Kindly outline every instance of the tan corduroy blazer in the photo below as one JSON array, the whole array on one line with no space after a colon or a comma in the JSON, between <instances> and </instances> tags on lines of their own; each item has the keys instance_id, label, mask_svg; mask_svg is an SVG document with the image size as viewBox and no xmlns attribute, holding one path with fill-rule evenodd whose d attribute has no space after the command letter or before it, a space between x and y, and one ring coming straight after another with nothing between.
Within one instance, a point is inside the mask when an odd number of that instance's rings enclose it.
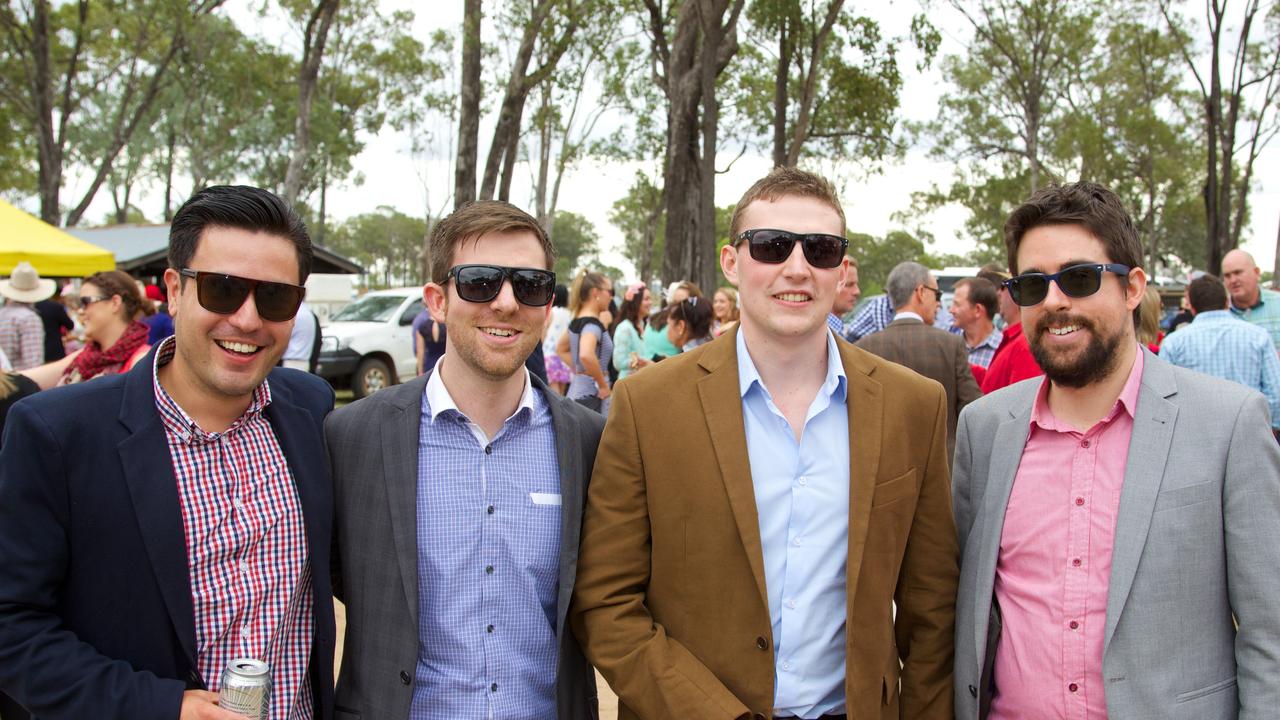
<instances>
[{"instance_id":1,"label":"tan corduroy blazer","mask_svg":"<svg viewBox=\"0 0 1280 720\"><path fill-rule=\"evenodd\" d=\"M620 720L769 718L774 696L774 655L758 521L739 391L735 332L627 378L615 387L613 407L601 441L589 491L571 621L587 656L620 696ZM849 718L951 719L954 604L957 581L957 538L951 511L946 442L947 399L940 385L838 340L847 378L851 459L847 576L846 693Z\"/></svg>"}]
</instances>

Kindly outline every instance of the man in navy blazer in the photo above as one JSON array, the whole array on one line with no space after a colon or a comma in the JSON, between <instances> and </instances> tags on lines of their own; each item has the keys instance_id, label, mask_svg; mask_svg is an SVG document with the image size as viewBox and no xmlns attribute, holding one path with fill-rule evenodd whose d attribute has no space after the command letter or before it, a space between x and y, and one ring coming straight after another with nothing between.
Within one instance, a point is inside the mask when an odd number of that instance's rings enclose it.
<instances>
[{"instance_id":1,"label":"man in navy blazer","mask_svg":"<svg viewBox=\"0 0 1280 720\"><path fill-rule=\"evenodd\" d=\"M174 216L166 278L177 331L128 372L37 394L11 409L0 457L0 687L38 718L169 720L241 718L216 704L220 674L230 656L263 659L272 668L272 718L329 718L332 711L334 628L329 572L331 490L322 437L322 421L333 405L333 392L321 379L275 366L286 347L313 251L303 223L278 197L256 188L222 186L199 191Z\"/></svg>"}]
</instances>

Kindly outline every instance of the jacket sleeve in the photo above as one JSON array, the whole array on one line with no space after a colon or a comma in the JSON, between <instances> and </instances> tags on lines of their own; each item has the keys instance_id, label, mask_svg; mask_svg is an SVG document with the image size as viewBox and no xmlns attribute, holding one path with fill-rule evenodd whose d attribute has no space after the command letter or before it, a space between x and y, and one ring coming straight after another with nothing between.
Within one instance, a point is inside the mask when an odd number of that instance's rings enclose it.
<instances>
[{"instance_id":1,"label":"jacket sleeve","mask_svg":"<svg viewBox=\"0 0 1280 720\"><path fill-rule=\"evenodd\" d=\"M1268 427L1266 406L1260 395L1251 392L1236 418L1228 451L1223 490L1223 504L1228 596L1238 624L1235 649L1240 720L1261 720L1274 717L1280 704L1280 627L1280 585L1275 570L1280 564L1280 471L1280 450Z\"/></svg>"},{"instance_id":2,"label":"jacket sleeve","mask_svg":"<svg viewBox=\"0 0 1280 720\"><path fill-rule=\"evenodd\" d=\"M895 636L902 662L900 714L901 718L948 720L953 718L953 677L955 602L959 577L956 532L951 505L947 446L947 400L944 390L935 384L937 393L933 430L919 496L895 594Z\"/></svg>"},{"instance_id":3,"label":"jacket sleeve","mask_svg":"<svg viewBox=\"0 0 1280 720\"><path fill-rule=\"evenodd\" d=\"M647 720L685 717L712 720L727 720L745 715L750 711L698 659L655 622L644 602L650 573L651 532L646 499L646 482L627 382L619 383L597 455L588 495L573 604L570 614L570 623L589 661L598 669L626 706Z\"/></svg>"},{"instance_id":4,"label":"jacket sleeve","mask_svg":"<svg viewBox=\"0 0 1280 720\"><path fill-rule=\"evenodd\" d=\"M22 402L11 409L0 457L0 688L40 718L87 718L131 720L175 720L179 715L185 683L134 670L129 662L104 656L69 630L58 615L60 596L72 561L68 538L70 513L73 504L61 458L68 452L30 403ZM126 617L103 622L131 622Z\"/></svg>"},{"instance_id":5,"label":"jacket sleeve","mask_svg":"<svg viewBox=\"0 0 1280 720\"><path fill-rule=\"evenodd\" d=\"M971 369L966 348L962 339L955 345L956 361L955 359L957 398L956 407L957 413L970 403L980 398L983 394L975 378Z\"/></svg>"}]
</instances>

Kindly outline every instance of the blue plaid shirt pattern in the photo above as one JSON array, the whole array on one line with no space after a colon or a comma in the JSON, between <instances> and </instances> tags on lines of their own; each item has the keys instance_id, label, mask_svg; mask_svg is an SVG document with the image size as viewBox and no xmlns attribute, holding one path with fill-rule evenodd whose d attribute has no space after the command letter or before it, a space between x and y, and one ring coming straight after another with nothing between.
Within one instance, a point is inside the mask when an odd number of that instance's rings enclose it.
<instances>
[{"instance_id":1,"label":"blue plaid shirt pattern","mask_svg":"<svg viewBox=\"0 0 1280 720\"><path fill-rule=\"evenodd\" d=\"M844 327L844 323L841 317L833 313L829 313L827 317L827 325L836 335L843 336Z\"/></svg>"},{"instance_id":2,"label":"blue plaid shirt pattern","mask_svg":"<svg viewBox=\"0 0 1280 720\"><path fill-rule=\"evenodd\" d=\"M1246 309L1238 309L1234 305L1230 306L1231 312L1236 316L1267 331L1276 350L1280 352L1280 292L1276 292L1259 288L1259 303L1253 307Z\"/></svg>"},{"instance_id":3,"label":"blue plaid shirt pattern","mask_svg":"<svg viewBox=\"0 0 1280 720\"><path fill-rule=\"evenodd\" d=\"M850 342L855 342L861 338L884 329L892 322L895 314L890 300L886 294L873 298L867 302L850 323L845 326L844 337Z\"/></svg>"},{"instance_id":4,"label":"blue plaid shirt pattern","mask_svg":"<svg viewBox=\"0 0 1280 720\"><path fill-rule=\"evenodd\" d=\"M418 460L417 523L419 586L419 651L410 720L537 720L556 716L555 686L557 658L556 622L561 518L559 472L554 431L548 403L527 379L521 405L491 440L458 410L436 371L423 394Z\"/></svg>"},{"instance_id":5,"label":"blue plaid shirt pattern","mask_svg":"<svg viewBox=\"0 0 1280 720\"><path fill-rule=\"evenodd\" d=\"M993 327L992 332L977 346L969 347L966 339L966 347L968 354L968 360L971 365L977 365L984 368L989 367L1003 339L1003 332L999 329ZM948 331L964 339L964 329L953 326Z\"/></svg>"},{"instance_id":6,"label":"blue plaid shirt pattern","mask_svg":"<svg viewBox=\"0 0 1280 720\"><path fill-rule=\"evenodd\" d=\"M1280 427L1280 363L1270 337L1265 330L1249 323L1241 321L1226 310L1198 313L1190 324L1167 336L1160 349L1160 357L1175 365L1236 382L1260 391L1268 399L1273 426Z\"/></svg>"}]
</instances>

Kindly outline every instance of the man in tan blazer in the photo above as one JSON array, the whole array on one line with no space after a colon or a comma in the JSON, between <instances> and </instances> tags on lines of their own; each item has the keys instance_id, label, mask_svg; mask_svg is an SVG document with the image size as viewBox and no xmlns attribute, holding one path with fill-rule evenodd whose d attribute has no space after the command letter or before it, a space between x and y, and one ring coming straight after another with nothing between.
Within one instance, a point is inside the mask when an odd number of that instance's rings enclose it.
<instances>
[{"instance_id":1,"label":"man in tan blazer","mask_svg":"<svg viewBox=\"0 0 1280 720\"><path fill-rule=\"evenodd\" d=\"M954 604L957 579L956 535L950 509L946 435L947 399L940 385L834 338L825 321L843 274L844 215L828 181L803 171L779 168L748 190L733 217L733 240L719 258L725 275L740 290L741 328L693 351L663 361L617 384L588 496L571 621L585 652L620 697L620 718L721 720L779 718L951 718Z\"/></svg>"},{"instance_id":2,"label":"man in tan blazer","mask_svg":"<svg viewBox=\"0 0 1280 720\"><path fill-rule=\"evenodd\" d=\"M969 364L967 348L961 336L933 327L941 297L937 281L922 264L906 261L894 267L886 280L886 290L895 309L895 318L885 329L867 336L857 342L857 346L891 362L897 363L942 384L948 397L947 430L948 457L954 456L956 422L961 409L982 395Z\"/></svg>"}]
</instances>

